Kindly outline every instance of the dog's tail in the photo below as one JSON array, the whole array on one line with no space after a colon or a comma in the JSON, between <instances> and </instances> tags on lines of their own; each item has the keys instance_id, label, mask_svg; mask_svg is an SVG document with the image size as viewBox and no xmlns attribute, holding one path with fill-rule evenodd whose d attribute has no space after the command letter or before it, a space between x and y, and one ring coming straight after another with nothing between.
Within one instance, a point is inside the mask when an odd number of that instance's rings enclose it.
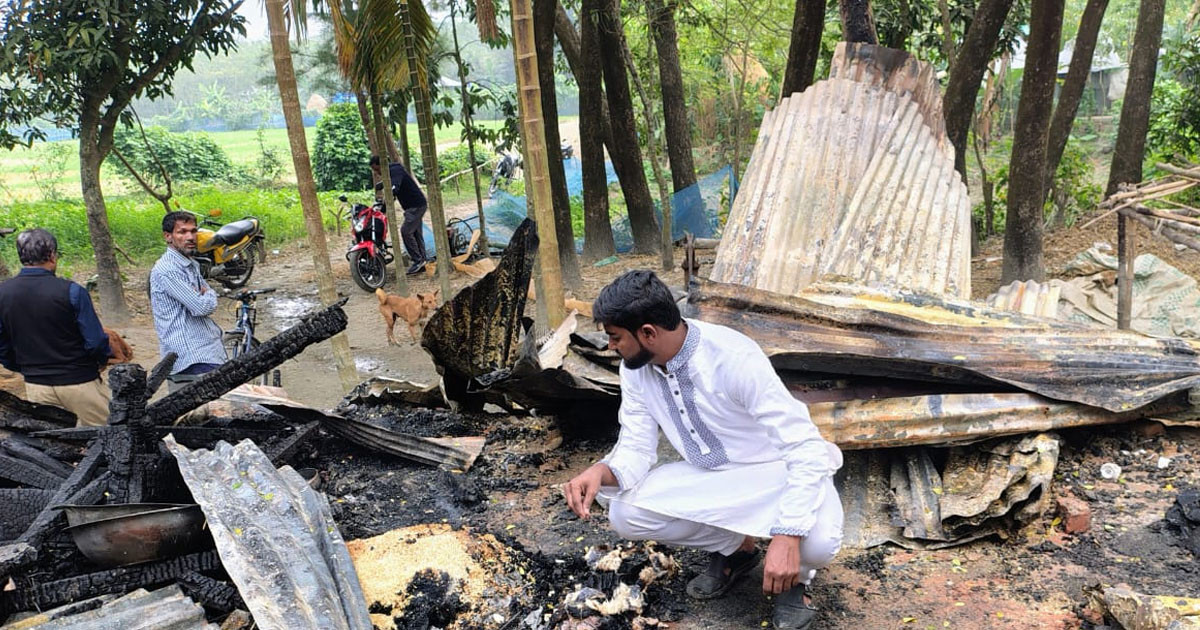
<instances>
[{"instance_id":1,"label":"dog's tail","mask_svg":"<svg viewBox=\"0 0 1200 630\"><path fill-rule=\"evenodd\" d=\"M381 288L377 288L375 293L381 305L386 303L387 299L387 293Z\"/></svg>"}]
</instances>

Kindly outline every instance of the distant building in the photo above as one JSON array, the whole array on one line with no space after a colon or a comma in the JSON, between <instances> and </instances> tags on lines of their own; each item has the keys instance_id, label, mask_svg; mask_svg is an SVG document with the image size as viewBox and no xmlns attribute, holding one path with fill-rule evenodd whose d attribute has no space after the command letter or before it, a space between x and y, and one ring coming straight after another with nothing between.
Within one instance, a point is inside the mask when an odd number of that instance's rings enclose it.
<instances>
[{"instance_id":1,"label":"distant building","mask_svg":"<svg viewBox=\"0 0 1200 630\"><path fill-rule=\"evenodd\" d=\"M305 108L309 112L323 113L325 109L329 106L329 102L319 94L313 93L306 103Z\"/></svg>"}]
</instances>

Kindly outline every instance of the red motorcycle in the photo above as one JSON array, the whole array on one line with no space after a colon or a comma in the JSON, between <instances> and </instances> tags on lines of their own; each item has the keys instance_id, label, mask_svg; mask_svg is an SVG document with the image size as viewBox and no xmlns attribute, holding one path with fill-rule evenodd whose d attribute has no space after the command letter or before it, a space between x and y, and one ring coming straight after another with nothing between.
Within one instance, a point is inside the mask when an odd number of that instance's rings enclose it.
<instances>
[{"instance_id":1,"label":"red motorcycle","mask_svg":"<svg viewBox=\"0 0 1200 630\"><path fill-rule=\"evenodd\" d=\"M377 289L383 287L386 281L386 266L395 259L387 242L388 227L383 202L377 199L372 206L357 203L353 205L350 214L351 230L353 241L346 255L349 262L351 276L359 287L368 292L373 292ZM338 198L344 203L349 202L344 195Z\"/></svg>"}]
</instances>

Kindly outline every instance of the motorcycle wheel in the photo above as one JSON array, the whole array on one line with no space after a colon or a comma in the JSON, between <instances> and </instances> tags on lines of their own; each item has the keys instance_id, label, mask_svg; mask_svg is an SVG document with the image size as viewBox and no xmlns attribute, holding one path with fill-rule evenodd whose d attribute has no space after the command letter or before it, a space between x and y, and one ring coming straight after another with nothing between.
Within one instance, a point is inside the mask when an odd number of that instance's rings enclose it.
<instances>
[{"instance_id":1,"label":"motorcycle wheel","mask_svg":"<svg viewBox=\"0 0 1200 630\"><path fill-rule=\"evenodd\" d=\"M228 272L217 280L228 289L237 289L245 286L248 282L253 272L255 264L255 257L252 252L242 251L235 255L229 262L225 263Z\"/></svg>"},{"instance_id":2,"label":"motorcycle wheel","mask_svg":"<svg viewBox=\"0 0 1200 630\"><path fill-rule=\"evenodd\" d=\"M372 256L365 250L357 250L351 253L349 261L351 274L357 285L365 291L372 292L384 286L386 279L386 265L381 255Z\"/></svg>"}]
</instances>

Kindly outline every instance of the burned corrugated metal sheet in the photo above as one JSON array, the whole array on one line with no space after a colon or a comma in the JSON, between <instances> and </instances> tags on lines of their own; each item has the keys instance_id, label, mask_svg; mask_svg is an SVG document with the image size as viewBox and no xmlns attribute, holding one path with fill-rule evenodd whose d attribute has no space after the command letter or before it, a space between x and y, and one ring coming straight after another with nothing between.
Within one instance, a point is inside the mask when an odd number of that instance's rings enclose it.
<instances>
[{"instance_id":1,"label":"burned corrugated metal sheet","mask_svg":"<svg viewBox=\"0 0 1200 630\"><path fill-rule=\"evenodd\" d=\"M1059 298L1062 292L1062 281L1053 280L1043 283L1029 280L1027 281L1016 281L1001 287L998 291L987 298L988 306L1000 310L1006 310L1027 315L1049 318L1057 318Z\"/></svg>"},{"instance_id":2,"label":"burned corrugated metal sheet","mask_svg":"<svg viewBox=\"0 0 1200 630\"><path fill-rule=\"evenodd\" d=\"M707 282L695 287L688 299L687 314L709 322L728 325L750 336L767 352L776 368L988 386L1002 383L1057 400L1077 402L1115 412L1132 411L1174 393L1200 386L1200 343L1188 340L1151 338L1140 334L1024 316L974 303L836 284L815 285L794 297L733 285Z\"/></svg>"},{"instance_id":3,"label":"burned corrugated metal sheet","mask_svg":"<svg viewBox=\"0 0 1200 630\"><path fill-rule=\"evenodd\" d=\"M969 202L965 186L954 169L954 148L945 141L939 106L933 104L932 70L901 52L892 50L884 67L869 61L879 48L840 45L834 64L839 73L783 100L765 119L716 256L710 279L791 295L818 280L849 277L865 284L964 297L970 296L969 241Z\"/></svg>"},{"instance_id":4,"label":"burned corrugated metal sheet","mask_svg":"<svg viewBox=\"0 0 1200 630\"><path fill-rule=\"evenodd\" d=\"M263 452L249 439L234 446L222 441L213 450L190 450L176 443L171 435L163 440L177 461L185 483L203 509L225 569L238 588L258 627L267 630L310 628L326 630L371 630L372 626L357 574L323 495L316 492L289 465L277 470Z\"/></svg>"},{"instance_id":5,"label":"burned corrugated metal sheet","mask_svg":"<svg viewBox=\"0 0 1200 630\"><path fill-rule=\"evenodd\" d=\"M946 463L936 466L931 448L891 449L849 453L836 479L845 514L843 545L855 548L867 548L890 542L909 548L932 549L959 545L989 535L1005 533L1040 516L1052 494L1050 490L1059 453L1059 441L1052 433L991 441L975 446L950 448L938 459Z\"/></svg>"},{"instance_id":6,"label":"burned corrugated metal sheet","mask_svg":"<svg viewBox=\"0 0 1200 630\"><path fill-rule=\"evenodd\" d=\"M207 623L203 607L182 593L178 585L173 585L153 591L139 589L121 597L106 596L72 604L40 613L24 619L13 621L1 627L5 630L218 630L216 625Z\"/></svg>"}]
</instances>

